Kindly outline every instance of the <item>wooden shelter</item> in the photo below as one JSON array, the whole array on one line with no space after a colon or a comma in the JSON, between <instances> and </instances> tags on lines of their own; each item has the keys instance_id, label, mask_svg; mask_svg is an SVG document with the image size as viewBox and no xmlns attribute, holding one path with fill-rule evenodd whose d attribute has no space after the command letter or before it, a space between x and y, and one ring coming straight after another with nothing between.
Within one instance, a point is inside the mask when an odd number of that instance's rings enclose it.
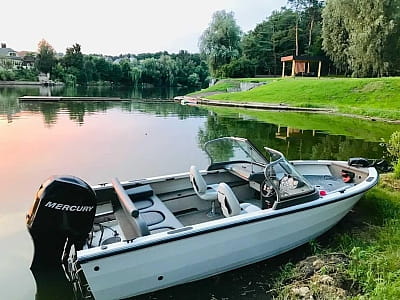
<instances>
[{"instance_id":1,"label":"wooden shelter","mask_svg":"<svg viewBox=\"0 0 400 300\"><path fill-rule=\"evenodd\" d=\"M292 62L292 67L291 76L295 77L296 74L301 73L310 74L310 63L313 62L318 62L318 68L317 77L320 78L323 57L299 56L284 56L286 57L281 57L282 67L282 77L286 76L285 75L285 63L288 62Z\"/></svg>"}]
</instances>

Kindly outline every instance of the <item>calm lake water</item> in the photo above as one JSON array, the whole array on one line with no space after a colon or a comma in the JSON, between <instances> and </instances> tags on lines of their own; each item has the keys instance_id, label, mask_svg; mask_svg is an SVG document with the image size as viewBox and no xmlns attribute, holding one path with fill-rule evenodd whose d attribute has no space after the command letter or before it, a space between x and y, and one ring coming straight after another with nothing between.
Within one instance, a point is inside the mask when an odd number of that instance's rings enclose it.
<instances>
[{"instance_id":1,"label":"calm lake water","mask_svg":"<svg viewBox=\"0 0 400 300\"><path fill-rule=\"evenodd\" d=\"M188 171L192 164L204 169L209 160L200 147L207 140L222 136L238 136L248 138L260 148L267 146L280 150L290 159L339 159L346 160L350 157L380 158L385 156L385 148L381 145L382 141L387 140L393 131L400 130L400 126L326 115L238 110L219 108L203 108L156 100L169 98L187 91L167 90L116 90L108 88L76 89L49 89L34 87L0 87L0 179L2 190L0 210L0 244L2 249L0 259L0 299L34 299L36 291L35 282L29 269L33 251L31 240L25 226L25 214L32 204L36 190L45 179L53 174L69 174L77 176L92 184L108 182L114 177L124 180ZM246 299L250 298L269 299L265 294L268 268L273 268L273 260L265 262L182 287L177 287L141 298L146 299L186 299L189 293L200 299ZM51 95L115 96L134 99L118 102L19 103L17 97L24 95Z\"/></svg>"}]
</instances>

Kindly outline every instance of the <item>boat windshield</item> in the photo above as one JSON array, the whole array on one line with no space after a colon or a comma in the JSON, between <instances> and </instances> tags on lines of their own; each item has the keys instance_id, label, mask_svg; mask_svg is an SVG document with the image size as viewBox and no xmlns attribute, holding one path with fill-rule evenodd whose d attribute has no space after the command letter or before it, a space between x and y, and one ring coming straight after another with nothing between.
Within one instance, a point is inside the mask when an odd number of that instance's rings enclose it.
<instances>
[{"instance_id":1,"label":"boat windshield","mask_svg":"<svg viewBox=\"0 0 400 300\"><path fill-rule=\"evenodd\" d=\"M296 197L303 194L307 194L314 191L314 187L293 167L280 152L270 148L266 147L265 148L270 157L270 162L264 170L267 186L261 188L264 189L268 189L268 184L270 189L272 188L276 191L278 191L278 202L285 199L290 198Z\"/></svg>"},{"instance_id":2,"label":"boat windshield","mask_svg":"<svg viewBox=\"0 0 400 300\"><path fill-rule=\"evenodd\" d=\"M226 163L233 162L246 162L258 164L264 167L268 162L264 156L246 139L242 138L230 137L223 137L225 138L220 138L210 141L205 144L205 149L210 159L210 164Z\"/></svg>"}]
</instances>

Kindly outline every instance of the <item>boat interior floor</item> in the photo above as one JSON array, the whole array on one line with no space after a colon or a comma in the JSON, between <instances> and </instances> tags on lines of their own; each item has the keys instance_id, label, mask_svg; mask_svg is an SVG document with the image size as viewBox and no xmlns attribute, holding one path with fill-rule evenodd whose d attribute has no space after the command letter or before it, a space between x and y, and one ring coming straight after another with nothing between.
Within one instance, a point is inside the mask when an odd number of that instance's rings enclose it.
<instances>
[{"instance_id":1,"label":"boat interior floor","mask_svg":"<svg viewBox=\"0 0 400 300\"><path fill-rule=\"evenodd\" d=\"M180 221L184 226L188 226L205 222L224 218L219 208L218 207L215 214L209 214L210 210L196 211L186 213L179 216L178 217Z\"/></svg>"},{"instance_id":2,"label":"boat interior floor","mask_svg":"<svg viewBox=\"0 0 400 300\"><path fill-rule=\"evenodd\" d=\"M340 178L339 178L329 175L304 175L304 176L308 181L311 185L316 186L317 188L326 190L327 192L331 192L342 189L346 187L350 187L355 185L354 181L350 183L346 183Z\"/></svg>"}]
</instances>

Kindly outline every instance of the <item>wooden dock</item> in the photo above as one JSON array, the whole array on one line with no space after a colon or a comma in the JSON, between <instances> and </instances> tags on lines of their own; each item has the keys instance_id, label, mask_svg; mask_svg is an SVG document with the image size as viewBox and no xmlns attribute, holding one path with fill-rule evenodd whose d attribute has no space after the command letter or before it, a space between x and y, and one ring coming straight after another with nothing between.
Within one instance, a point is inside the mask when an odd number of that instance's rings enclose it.
<instances>
[{"instance_id":1,"label":"wooden dock","mask_svg":"<svg viewBox=\"0 0 400 300\"><path fill-rule=\"evenodd\" d=\"M122 101L127 99L122 99L118 97L75 97L53 96L21 96L23 97L18 97L19 101L28 102L50 102L71 101L95 101L93 102L100 101Z\"/></svg>"}]
</instances>

